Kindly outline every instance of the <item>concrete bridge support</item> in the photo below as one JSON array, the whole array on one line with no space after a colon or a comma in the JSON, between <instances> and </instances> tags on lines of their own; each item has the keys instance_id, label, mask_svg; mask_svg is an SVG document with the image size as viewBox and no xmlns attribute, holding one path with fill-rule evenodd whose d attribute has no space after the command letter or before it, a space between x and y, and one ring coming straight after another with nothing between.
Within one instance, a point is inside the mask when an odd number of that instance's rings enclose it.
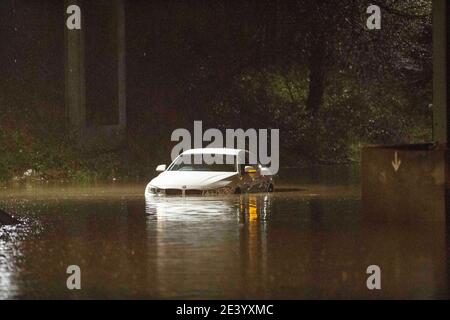
<instances>
[{"instance_id":1,"label":"concrete bridge support","mask_svg":"<svg viewBox=\"0 0 450 320\"><path fill-rule=\"evenodd\" d=\"M115 149L123 145L126 139L126 96L125 85L126 81L125 70L125 25L124 0L98 0L94 1L80 0L65 0L65 11L69 5L78 5L81 10L81 30L70 30L66 27L65 36L66 47L65 62L65 102L68 131L77 142L79 146L85 149Z\"/></svg>"}]
</instances>

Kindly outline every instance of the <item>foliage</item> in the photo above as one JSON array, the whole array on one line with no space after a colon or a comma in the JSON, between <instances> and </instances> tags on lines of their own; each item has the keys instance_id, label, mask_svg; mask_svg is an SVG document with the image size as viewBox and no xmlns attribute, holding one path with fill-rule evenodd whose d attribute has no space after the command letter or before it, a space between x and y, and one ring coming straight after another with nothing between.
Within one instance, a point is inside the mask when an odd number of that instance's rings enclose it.
<instances>
[{"instance_id":1,"label":"foliage","mask_svg":"<svg viewBox=\"0 0 450 320\"><path fill-rule=\"evenodd\" d=\"M72 179L81 181L125 177L147 177L152 174L154 165L168 162L171 148L170 135L175 128L191 128L194 120L203 120L204 127L233 128L279 128L281 136L281 165L358 161L360 146L364 144L417 143L431 140L431 85L432 81L431 0L381 0L376 3L382 10L382 29L369 31L366 26L368 2L349 0L335 1L297 0L249 1L208 1L200 3L153 1L128 1L126 5L127 63L127 101L128 141L126 148L112 152L84 152L67 136L64 108L64 35L59 26L62 3L55 1L42 1L45 5L6 1L0 23L10 23L7 9L18 16L13 23L23 23L13 32L2 34L5 44L0 51L3 75L0 82L0 118L0 180L20 178L31 168L37 179ZM43 10L46 14L35 14L36 10ZM24 7L12 10L15 4ZM49 29L61 31L54 34Z\"/></svg>"}]
</instances>

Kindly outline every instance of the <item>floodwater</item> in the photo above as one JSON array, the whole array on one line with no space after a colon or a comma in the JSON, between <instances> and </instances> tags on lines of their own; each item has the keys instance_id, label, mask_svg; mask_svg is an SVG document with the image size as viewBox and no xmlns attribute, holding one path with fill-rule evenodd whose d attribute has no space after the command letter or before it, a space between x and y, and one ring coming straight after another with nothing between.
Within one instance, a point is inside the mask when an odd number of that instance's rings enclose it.
<instances>
[{"instance_id":1,"label":"floodwater","mask_svg":"<svg viewBox=\"0 0 450 320\"><path fill-rule=\"evenodd\" d=\"M360 195L356 170L306 170L292 169L282 172L274 194L237 195L209 198L162 198L146 201L143 194L145 184L102 184L89 186L28 184L0 189L0 207L13 213L24 222L17 226L0 227L0 299L40 298L83 299L101 298L238 299L367 299L447 298L448 248L445 226L436 223L415 225L368 223L360 210ZM78 265L81 269L81 290L67 290L68 265ZM368 265L378 265L381 270L381 290L367 290Z\"/></svg>"}]
</instances>

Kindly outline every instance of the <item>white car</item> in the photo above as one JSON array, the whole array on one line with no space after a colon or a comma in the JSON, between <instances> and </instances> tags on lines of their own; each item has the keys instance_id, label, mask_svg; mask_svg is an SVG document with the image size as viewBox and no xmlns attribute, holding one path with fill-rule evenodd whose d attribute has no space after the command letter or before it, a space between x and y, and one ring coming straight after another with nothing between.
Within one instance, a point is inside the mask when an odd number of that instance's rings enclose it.
<instances>
[{"instance_id":1,"label":"white car","mask_svg":"<svg viewBox=\"0 0 450 320\"><path fill-rule=\"evenodd\" d=\"M145 196L160 196L167 195L184 196L230 194L235 194L251 192L272 192L274 188L273 176L272 171L268 168L263 167L259 164L250 165L250 152L241 149L221 148L205 148L188 150L180 154L166 169L166 165L159 165L156 169L160 174L149 182L145 191ZM224 160L218 163L211 161L212 157L220 157Z\"/></svg>"}]
</instances>

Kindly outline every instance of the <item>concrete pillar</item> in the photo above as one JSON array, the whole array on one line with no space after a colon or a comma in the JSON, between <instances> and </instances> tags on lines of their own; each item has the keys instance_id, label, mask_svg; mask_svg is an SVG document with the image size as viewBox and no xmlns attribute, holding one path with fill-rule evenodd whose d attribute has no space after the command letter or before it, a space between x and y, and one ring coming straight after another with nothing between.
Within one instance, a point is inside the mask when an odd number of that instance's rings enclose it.
<instances>
[{"instance_id":1,"label":"concrete pillar","mask_svg":"<svg viewBox=\"0 0 450 320\"><path fill-rule=\"evenodd\" d=\"M126 59L125 52L126 54L125 39L125 9L124 0L115 0L116 2L118 22L118 80L119 111L119 125L122 130L126 130Z\"/></svg>"},{"instance_id":2,"label":"concrete pillar","mask_svg":"<svg viewBox=\"0 0 450 320\"><path fill-rule=\"evenodd\" d=\"M448 11L449 7L446 0L433 0L433 18L432 22L433 28L433 140L440 144L446 145L449 140L448 120L447 103L447 92L448 88L447 81L447 61L448 25Z\"/></svg>"},{"instance_id":3,"label":"concrete pillar","mask_svg":"<svg viewBox=\"0 0 450 320\"><path fill-rule=\"evenodd\" d=\"M65 40L66 44L65 49L65 107L68 126L68 131L71 136L78 137L82 132L86 125L85 90L84 47L84 20L82 17L81 22L81 30L68 30L65 25ZM76 5L80 6L80 0L66 0L64 8L65 12L69 5Z\"/></svg>"},{"instance_id":4,"label":"concrete pillar","mask_svg":"<svg viewBox=\"0 0 450 320\"><path fill-rule=\"evenodd\" d=\"M65 27L66 55L65 65L66 83L66 113L68 121L68 131L75 139L81 148L95 150L111 150L122 146L126 139L126 75L125 52L125 15L124 0L112 0L93 7L88 1L78 0L65 0L65 11L69 5L78 5L81 10L81 30L69 30ZM96 92L88 92L96 88L86 87L86 72L95 73L95 64L90 66L89 70L86 70L86 56L91 48L86 48L86 34L89 30L89 26L85 21L87 10L95 10L99 15L107 14L112 10L101 10L105 6L112 6L115 13L111 16L101 18L116 19L116 27L104 31L113 33L117 40L117 67L110 70L111 78L117 78L117 91L113 94L118 98L112 98L110 108L118 108L118 118L116 123L104 125L90 125L87 116L87 94L95 97ZM105 36L104 38L99 38L98 41L108 41L109 37ZM110 76L101 74L101 78ZM93 84L103 80L100 79ZM91 21L91 25L96 21ZM94 108L91 103L90 108Z\"/></svg>"}]
</instances>

